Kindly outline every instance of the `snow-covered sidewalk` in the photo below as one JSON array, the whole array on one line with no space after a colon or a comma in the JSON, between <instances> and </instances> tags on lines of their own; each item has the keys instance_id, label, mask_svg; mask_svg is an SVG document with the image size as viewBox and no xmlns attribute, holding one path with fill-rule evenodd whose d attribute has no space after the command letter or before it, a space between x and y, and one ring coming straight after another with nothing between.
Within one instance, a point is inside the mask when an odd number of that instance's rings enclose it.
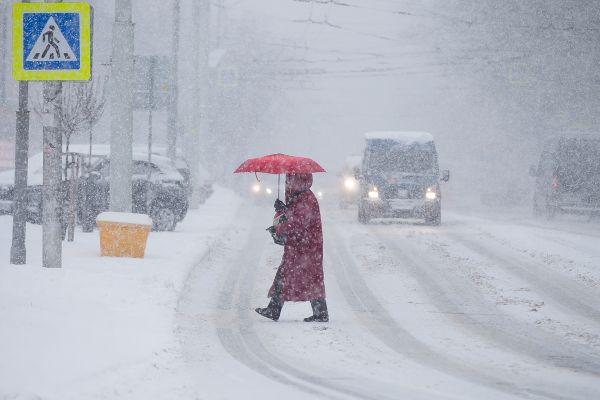
<instances>
[{"instance_id":1,"label":"snow-covered sidewalk","mask_svg":"<svg viewBox=\"0 0 600 400\"><path fill-rule=\"evenodd\" d=\"M100 258L98 232L88 234L77 232L75 242L63 244L63 269L52 270L41 268L41 230L39 226L28 225L27 237L28 263L25 267L9 265L12 221L10 216L0 216L0 310L0 399L65 399L76 393L83 398L96 398L98 389L109 396L109 390L118 390L121 381L142 376L169 355L176 344L173 330L177 301L191 267L205 254L211 243L229 227L240 205L239 199L230 191L218 188L210 199L198 210L191 211L175 232L151 232L144 259Z\"/></svg>"}]
</instances>

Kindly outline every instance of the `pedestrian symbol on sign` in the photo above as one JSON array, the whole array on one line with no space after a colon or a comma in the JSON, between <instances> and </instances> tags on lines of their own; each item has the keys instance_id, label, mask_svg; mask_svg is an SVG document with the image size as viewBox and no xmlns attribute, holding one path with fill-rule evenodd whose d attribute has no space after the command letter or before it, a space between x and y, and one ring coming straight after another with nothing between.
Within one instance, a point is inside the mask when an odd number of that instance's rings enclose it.
<instances>
[{"instance_id":1,"label":"pedestrian symbol on sign","mask_svg":"<svg viewBox=\"0 0 600 400\"><path fill-rule=\"evenodd\" d=\"M65 38L61 30L54 17L50 16L36 41L27 58L27 61L31 62L40 61L57 61L61 60L70 61L77 60L77 57L71 48L68 42Z\"/></svg>"},{"instance_id":2,"label":"pedestrian symbol on sign","mask_svg":"<svg viewBox=\"0 0 600 400\"><path fill-rule=\"evenodd\" d=\"M56 43L60 43L60 42L57 38L55 44L54 36L54 32L55 28L54 25L50 25L49 28L50 30L44 33L42 37L44 42L45 42L46 35L48 39L48 44L42 55L42 58L45 58L46 55L51 46L54 47L55 50L58 58L60 58L60 52L59 48ZM35 53L37 54L34 57L35 60L39 57L39 53ZM53 55L51 53L49 59L53 59ZM66 54L65 52L65 56L69 56Z\"/></svg>"}]
</instances>

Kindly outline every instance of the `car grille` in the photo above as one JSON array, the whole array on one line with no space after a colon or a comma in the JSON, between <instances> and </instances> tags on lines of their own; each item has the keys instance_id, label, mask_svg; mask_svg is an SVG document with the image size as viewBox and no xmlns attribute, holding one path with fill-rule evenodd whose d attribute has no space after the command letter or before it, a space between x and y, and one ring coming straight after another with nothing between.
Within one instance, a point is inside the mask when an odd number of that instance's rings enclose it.
<instances>
[{"instance_id":1,"label":"car grille","mask_svg":"<svg viewBox=\"0 0 600 400\"><path fill-rule=\"evenodd\" d=\"M423 197L420 189L414 186L410 185L390 185L385 188L384 187L383 196L388 199L417 199Z\"/></svg>"}]
</instances>

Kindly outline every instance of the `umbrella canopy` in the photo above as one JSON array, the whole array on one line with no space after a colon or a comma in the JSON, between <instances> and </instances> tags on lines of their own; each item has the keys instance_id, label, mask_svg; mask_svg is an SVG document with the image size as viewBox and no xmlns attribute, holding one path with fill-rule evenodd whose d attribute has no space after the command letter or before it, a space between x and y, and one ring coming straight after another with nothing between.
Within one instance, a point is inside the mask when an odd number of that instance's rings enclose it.
<instances>
[{"instance_id":1,"label":"umbrella canopy","mask_svg":"<svg viewBox=\"0 0 600 400\"><path fill-rule=\"evenodd\" d=\"M294 156L283 154L273 154L257 158L249 159L242 163L233 173L250 172L257 172L273 174L315 173L320 172L326 172L319 164L310 158Z\"/></svg>"}]
</instances>

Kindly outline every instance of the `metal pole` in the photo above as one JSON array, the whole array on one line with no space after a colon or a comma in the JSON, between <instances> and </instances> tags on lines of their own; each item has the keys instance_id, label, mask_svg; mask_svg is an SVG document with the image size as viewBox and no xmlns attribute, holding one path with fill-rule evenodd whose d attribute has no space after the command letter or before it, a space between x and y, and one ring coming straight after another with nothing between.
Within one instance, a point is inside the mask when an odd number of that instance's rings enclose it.
<instances>
[{"instance_id":1,"label":"metal pole","mask_svg":"<svg viewBox=\"0 0 600 400\"><path fill-rule=\"evenodd\" d=\"M16 113L15 171L14 186L13 209L13 223L12 242L10 256L10 263L17 265L26 264L26 199L28 164L29 126L28 95L28 81L19 81L19 107Z\"/></svg>"},{"instance_id":2,"label":"metal pole","mask_svg":"<svg viewBox=\"0 0 600 400\"><path fill-rule=\"evenodd\" d=\"M0 38L2 44L1 47L4 54L8 54L8 50L9 48L7 40L7 17L8 3L4 3L1 7L2 16ZM7 65L8 57L4 56L1 61L0 80L0 103L5 106L6 103L6 79Z\"/></svg>"},{"instance_id":3,"label":"metal pole","mask_svg":"<svg viewBox=\"0 0 600 400\"><path fill-rule=\"evenodd\" d=\"M70 164L69 162L69 167L71 171L70 178L68 182L69 194L69 207L67 239L68 242L73 242L75 233L75 219L77 200L76 192L77 178L79 174L79 156L76 157L75 154L72 154ZM69 155L67 152L66 158L69 159Z\"/></svg>"},{"instance_id":4,"label":"metal pole","mask_svg":"<svg viewBox=\"0 0 600 400\"><path fill-rule=\"evenodd\" d=\"M132 0L115 0L115 21L113 26L112 61L111 79L112 83L111 98L111 140L110 161L111 165L110 184L110 211L127 212L132 212L132 158L133 136L133 108L134 40L134 25L132 21Z\"/></svg>"},{"instance_id":5,"label":"metal pole","mask_svg":"<svg viewBox=\"0 0 600 400\"><path fill-rule=\"evenodd\" d=\"M10 257L11 264L18 265L26 264L26 211L25 204L27 184L28 164L29 126L28 95L28 88L29 86L27 81L19 81L19 107L16 116L15 171L13 206L13 224L12 241ZM24 0L27 4L30 0Z\"/></svg>"},{"instance_id":6,"label":"metal pole","mask_svg":"<svg viewBox=\"0 0 600 400\"><path fill-rule=\"evenodd\" d=\"M152 153L153 131L153 112L155 105L154 93L155 79L156 64L157 60L156 57L150 57L149 80L149 87L148 106L149 110L148 117L148 162L151 163L152 159ZM150 177L150 169L148 169L148 180Z\"/></svg>"},{"instance_id":7,"label":"metal pole","mask_svg":"<svg viewBox=\"0 0 600 400\"><path fill-rule=\"evenodd\" d=\"M44 101L43 112L44 116L43 137L43 177L42 200L42 266L48 268L62 268L62 225L63 215L62 170L61 154L62 150L62 132L59 115L62 105L62 81L49 81L44 83L44 91L43 95ZM46 0L47 3L62 2L62 0L52 1Z\"/></svg>"},{"instance_id":8,"label":"metal pole","mask_svg":"<svg viewBox=\"0 0 600 400\"><path fill-rule=\"evenodd\" d=\"M45 268L60 268L62 264L63 195L62 190L62 162L61 158L62 148L62 132L58 114L61 108L62 82L58 81L49 81L44 84L44 108L45 120L43 128L43 177L42 200L42 234L43 246L42 263Z\"/></svg>"},{"instance_id":9,"label":"metal pole","mask_svg":"<svg viewBox=\"0 0 600 400\"><path fill-rule=\"evenodd\" d=\"M207 0L196 0L194 3L194 21L195 19L193 37L196 42L194 52L193 61L195 73L194 86L194 91L193 126L190 132L189 143L186 147L188 154L186 158L190 164L192 192L190 200L190 207L193 209L199 207L200 201L199 182L200 160L200 149L201 143L200 139L206 132L207 125L208 79L208 60L210 41L209 35L210 15L210 2Z\"/></svg>"},{"instance_id":10,"label":"metal pole","mask_svg":"<svg viewBox=\"0 0 600 400\"><path fill-rule=\"evenodd\" d=\"M89 131L89 155L87 172L89 172L91 171L92 161L92 153L93 133L93 127L92 123L89 123L88 129Z\"/></svg>"},{"instance_id":11,"label":"metal pole","mask_svg":"<svg viewBox=\"0 0 600 400\"><path fill-rule=\"evenodd\" d=\"M178 58L179 48L180 26L180 0L173 0L173 26L172 49L172 68L170 89L170 93L168 109L168 119L167 124L168 128L167 139L167 155L172 161L176 161L177 131L178 109Z\"/></svg>"}]
</instances>

